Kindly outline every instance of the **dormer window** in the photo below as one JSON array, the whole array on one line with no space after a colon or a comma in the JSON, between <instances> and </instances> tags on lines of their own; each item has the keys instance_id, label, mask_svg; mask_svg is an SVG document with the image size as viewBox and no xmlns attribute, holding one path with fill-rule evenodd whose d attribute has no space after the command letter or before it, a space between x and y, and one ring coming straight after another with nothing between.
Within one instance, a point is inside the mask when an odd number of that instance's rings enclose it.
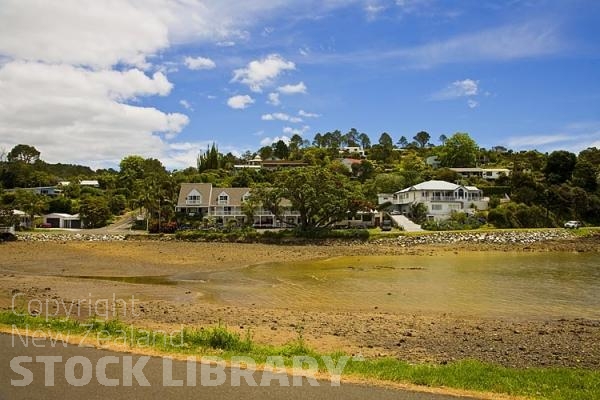
<instances>
[{"instance_id":1,"label":"dormer window","mask_svg":"<svg viewBox=\"0 0 600 400\"><path fill-rule=\"evenodd\" d=\"M242 197L242 202L244 202L248 201L250 197L250 193L248 192L246 192Z\"/></svg>"},{"instance_id":2,"label":"dormer window","mask_svg":"<svg viewBox=\"0 0 600 400\"><path fill-rule=\"evenodd\" d=\"M186 204L189 205L200 205L202 202L202 197L200 193L195 189L191 190L193 191L190 191L186 198Z\"/></svg>"},{"instance_id":3,"label":"dormer window","mask_svg":"<svg viewBox=\"0 0 600 400\"><path fill-rule=\"evenodd\" d=\"M218 199L218 205L227 205L229 202L229 196L227 193L223 192L224 193L219 194Z\"/></svg>"}]
</instances>

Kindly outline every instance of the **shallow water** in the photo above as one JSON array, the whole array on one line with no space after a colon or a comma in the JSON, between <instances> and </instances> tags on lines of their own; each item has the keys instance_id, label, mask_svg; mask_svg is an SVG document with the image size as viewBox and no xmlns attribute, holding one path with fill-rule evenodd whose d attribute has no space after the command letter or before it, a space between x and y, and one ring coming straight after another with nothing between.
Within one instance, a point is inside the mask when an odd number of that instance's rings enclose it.
<instances>
[{"instance_id":1,"label":"shallow water","mask_svg":"<svg viewBox=\"0 0 600 400\"><path fill-rule=\"evenodd\" d=\"M215 274L206 286L215 285L215 296L228 303L291 308L333 310L379 310L392 312L413 313L431 312L496 317L500 316L545 317L569 317L600 318L600 261L595 254L558 253L544 254L469 253L457 255L419 256L394 256L346 257L304 262L285 262L254 266L237 272L237 279L231 280L231 273Z\"/></svg>"},{"instance_id":2,"label":"shallow water","mask_svg":"<svg viewBox=\"0 0 600 400\"><path fill-rule=\"evenodd\" d=\"M430 256L375 256L343 257L299 262L283 261L226 271L165 277L142 277L137 283L160 284L176 284L209 294L216 302L233 305L331 311L362 311L375 310L407 314L414 313L448 313L456 315L488 317L531 317L600 318L600 261L597 254L581 253L482 253L446 254ZM134 279L128 278L127 282L136 283Z\"/></svg>"}]
</instances>

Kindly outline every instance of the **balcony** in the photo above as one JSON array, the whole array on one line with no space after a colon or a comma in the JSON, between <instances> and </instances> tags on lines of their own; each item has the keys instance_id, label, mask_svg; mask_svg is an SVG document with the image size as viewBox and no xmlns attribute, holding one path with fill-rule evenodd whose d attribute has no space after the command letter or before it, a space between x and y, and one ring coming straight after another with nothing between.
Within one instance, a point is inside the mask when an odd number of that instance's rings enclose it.
<instances>
[{"instance_id":1,"label":"balcony","mask_svg":"<svg viewBox=\"0 0 600 400\"><path fill-rule=\"evenodd\" d=\"M186 205L195 206L201 205L201 200L187 200L186 198Z\"/></svg>"}]
</instances>

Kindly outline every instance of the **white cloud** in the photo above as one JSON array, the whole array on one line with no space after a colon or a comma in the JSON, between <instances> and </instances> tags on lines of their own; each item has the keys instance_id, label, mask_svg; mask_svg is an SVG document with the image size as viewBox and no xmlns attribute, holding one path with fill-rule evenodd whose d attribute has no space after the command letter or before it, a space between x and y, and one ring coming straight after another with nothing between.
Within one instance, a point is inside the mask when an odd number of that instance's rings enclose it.
<instances>
[{"instance_id":1,"label":"white cloud","mask_svg":"<svg viewBox=\"0 0 600 400\"><path fill-rule=\"evenodd\" d=\"M304 94L307 92L307 88L303 81L298 83L299 84L293 85L290 84L278 87L277 90L282 94L288 95L297 94Z\"/></svg>"},{"instance_id":2,"label":"white cloud","mask_svg":"<svg viewBox=\"0 0 600 400\"><path fill-rule=\"evenodd\" d=\"M154 108L136 106L124 103L139 96L168 95L172 86L160 72L151 77L138 70L118 71L97 71L65 65L52 65L30 62L11 62L0 68L0 121L0 147L10 148L18 143L32 144L42 152L42 158L50 162L76 162L96 165L117 164L122 157L129 154L167 158L169 149L166 139L175 137L189 122L188 117L179 113L165 113Z\"/></svg>"},{"instance_id":3,"label":"white cloud","mask_svg":"<svg viewBox=\"0 0 600 400\"><path fill-rule=\"evenodd\" d=\"M371 21L377 18L377 17L381 12L385 10L385 6L378 4L370 3L365 5L364 9L367 15L367 20Z\"/></svg>"},{"instance_id":4,"label":"white cloud","mask_svg":"<svg viewBox=\"0 0 600 400\"><path fill-rule=\"evenodd\" d=\"M213 69L217 66L214 61L208 58L202 57L195 57L197 58L190 57L186 57L184 62L187 67L192 70L207 70Z\"/></svg>"},{"instance_id":5,"label":"white cloud","mask_svg":"<svg viewBox=\"0 0 600 400\"><path fill-rule=\"evenodd\" d=\"M472 109L477 108L479 106L479 102L476 101L472 99L469 99L467 102L468 107Z\"/></svg>"},{"instance_id":6,"label":"white cloud","mask_svg":"<svg viewBox=\"0 0 600 400\"><path fill-rule=\"evenodd\" d=\"M267 121L272 121L276 120L283 121L287 121L293 123L297 123L302 122L302 119L298 117L291 116L287 114L283 113L273 113L271 114L265 114L261 116L261 119Z\"/></svg>"},{"instance_id":7,"label":"white cloud","mask_svg":"<svg viewBox=\"0 0 600 400\"><path fill-rule=\"evenodd\" d=\"M507 146L519 150L535 148L541 151L565 150L574 152L578 152L589 147L599 147L600 141L600 122L588 121L584 122L579 122L568 124L556 133L546 134L526 134L507 138Z\"/></svg>"},{"instance_id":8,"label":"white cloud","mask_svg":"<svg viewBox=\"0 0 600 400\"><path fill-rule=\"evenodd\" d=\"M232 47L236 45L237 44L233 41L221 41L216 43L216 45L220 47Z\"/></svg>"},{"instance_id":9,"label":"white cloud","mask_svg":"<svg viewBox=\"0 0 600 400\"><path fill-rule=\"evenodd\" d=\"M267 137L263 138L260 142L261 146L269 146L279 141L280 140L284 141L288 145L290 141L290 137L284 135L282 136L278 136L271 138L272 137Z\"/></svg>"},{"instance_id":10,"label":"white cloud","mask_svg":"<svg viewBox=\"0 0 600 400\"><path fill-rule=\"evenodd\" d=\"M187 100L184 99L179 101L179 103L186 109L192 111L194 111L193 107L191 105Z\"/></svg>"},{"instance_id":11,"label":"white cloud","mask_svg":"<svg viewBox=\"0 0 600 400\"><path fill-rule=\"evenodd\" d=\"M537 58L559 53L568 48L566 41L562 37L559 30L560 25L550 20L539 20L524 24L515 24L502 26L439 39L411 47L405 47L386 50L378 49L344 53L323 53L303 60L304 63L338 63L350 62L360 59L362 63L379 63L383 61L390 60L402 63L405 68L430 68L444 64L497 61L506 61L522 59Z\"/></svg>"},{"instance_id":12,"label":"white cloud","mask_svg":"<svg viewBox=\"0 0 600 400\"><path fill-rule=\"evenodd\" d=\"M460 81L456 81L452 83L445 88L438 92L433 94L431 97L434 100L448 100L463 97L476 96L479 92L479 88L478 86L479 82L471 79L467 79Z\"/></svg>"},{"instance_id":13,"label":"white cloud","mask_svg":"<svg viewBox=\"0 0 600 400\"><path fill-rule=\"evenodd\" d=\"M541 56L555 53L565 47L562 42L557 36L555 25L543 23L532 23L523 25L513 25L472 33L457 36L447 40L430 43L404 51L404 55L418 65L424 67L447 63L492 60L509 60Z\"/></svg>"},{"instance_id":14,"label":"white cloud","mask_svg":"<svg viewBox=\"0 0 600 400\"><path fill-rule=\"evenodd\" d=\"M271 85L274 80L282 73L287 70L294 70L296 65L292 62L287 60L276 54L272 54L260 60L251 61L246 67L234 70L234 75L231 82L239 82L248 86L253 92L262 92L263 87Z\"/></svg>"},{"instance_id":15,"label":"white cloud","mask_svg":"<svg viewBox=\"0 0 600 400\"><path fill-rule=\"evenodd\" d=\"M306 125L301 128L285 127L283 128L283 132L284 134L292 136L296 134L301 136L309 130L311 128L310 127Z\"/></svg>"},{"instance_id":16,"label":"white cloud","mask_svg":"<svg viewBox=\"0 0 600 400\"><path fill-rule=\"evenodd\" d=\"M277 106L281 104L280 98L280 94L276 92L272 92L268 94L268 99L267 103L272 105Z\"/></svg>"},{"instance_id":17,"label":"white cloud","mask_svg":"<svg viewBox=\"0 0 600 400\"><path fill-rule=\"evenodd\" d=\"M248 95L235 95L237 96L233 96L228 99L227 103L230 108L237 109L244 109L255 102L253 98Z\"/></svg>"},{"instance_id":18,"label":"white cloud","mask_svg":"<svg viewBox=\"0 0 600 400\"><path fill-rule=\"evenodd\" d=\"M62 0L55 2L36 0L1 0L0 12L0 147L10 148L18 143L29 143L41 150L43 158L50 162L77 162L95 166L115 165L124 156L131 154L161 158L166 165L181 166L183 162L193 162L195 151L182 149L175 137L188 123L188 117L180 113L168 113L152 107L144 107L134 104L140 96L169 96L173 86L165 75L176 70L176 65L163 58L164 51L174 45L212 43L229 46L249 40L248 28L279 11L306 7L306 1L258 0L247 2L224 0L211 2L203 0ZM264 60L249 64L246 74L239 77L257 89L273 82L282 71L294 69L294 64L278 56L271 56ZM313 0L309 6L311 10L325 10L342 5ZM233 100L234 105L248 106L253 100L242 97L242 102ZM193 58L192 66L210 66L208 62Z\"/></svg>"},{"instance_id":19,"label":"white cloud","mask_svg":"<svg viewBox=\"0 0 600 400\"><path fill-rule=\"evenodd\" d=\"M300 110L298 113L299 116L307 118L318 118L322 115L319 114L307 112L303 110Z\"/></svg>"}]
</instances>

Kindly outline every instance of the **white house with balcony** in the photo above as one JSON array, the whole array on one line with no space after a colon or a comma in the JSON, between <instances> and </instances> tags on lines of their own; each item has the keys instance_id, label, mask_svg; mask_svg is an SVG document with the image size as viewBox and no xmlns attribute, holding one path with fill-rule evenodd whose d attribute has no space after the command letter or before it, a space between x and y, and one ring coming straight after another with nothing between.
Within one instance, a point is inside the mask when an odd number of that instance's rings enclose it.
<instances>
[{"instance_id":1,"label":"white house with balcony","mask_svg":"<svg viewBox=\"0 0 600 400\"><path fill-rule=\"evenodd\" d=\"M484 197L482 191L476 187L472 186L464 186L443 181L431 180L403 189L392 194L378 194L378 201L379 205L388 203L392 209L407 215L415 204L424 204L427 208L427 219L442 220L447 219L455 212L473 213L477 210L486 210L488 207L489 198Z\"/></svg>"},{"instance_id":2,"label":"white house with balcony","mask_svg":"<svg viewBox=\"0 0 600 400\"><path fill-rule=\"evenodd\" d=\"M182 183L176 207L176 212L181 212L190 216L205 217L212 217L219 223L226 224L233 219L240 224L245 224L247 217L243 210L243 203L249 199L251 188L224 188L214 187L209 183ZM300 214L290 209L286 209L286 202L283 202L284 211L282 216L283 220L278 220L271 212L260 207L255 207L253 225L259 227L271 228L276 227L284 227L289 224L298 224Z\"/></svg>"}]
</instances>

